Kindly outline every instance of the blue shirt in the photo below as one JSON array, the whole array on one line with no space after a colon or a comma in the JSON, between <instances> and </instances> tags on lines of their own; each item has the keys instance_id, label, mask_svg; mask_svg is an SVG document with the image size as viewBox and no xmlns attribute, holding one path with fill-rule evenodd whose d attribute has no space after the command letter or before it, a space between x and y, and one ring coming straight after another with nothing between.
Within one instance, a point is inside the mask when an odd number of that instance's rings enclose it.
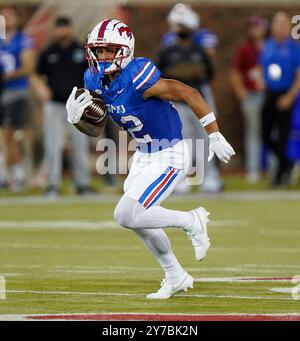
<instances>
[{"instance_id":1,"label":"blue shirt","mask_svg":"<svg viewBox=\"0 0 300 341\"><path fill-rule=\"evenodd\" d=\"M285 91L289 89L294 82L297 70L300 70L300 45L294 40L290 38L281 43L279 43L272 38L269 38L264 44L260 54L259 61L263 68L263 74L264 80L268 89L275 92Z\"/></svg>"},{"instance_id":2,"label":"blue shirt","mask_svg":"<svg viewBox=\"0 0 300 341\"><path fill-rule=\"evenodd\" d=\"M206 48L216 48L218 45L218 39L216 35L210 31L206 29L202 28L193 32L192 37L193 43L205 49ZM161 45L164 46L168 46L173 45L178 43L178 36L176 32L168 32L163 35L163 36L161 40Z\"/></svg>"},{"instance_id":3,"label":"blue shirt","mask_svg":"<svg viewBox=\"0 0 300 341\"><path fill-rule=\"evenodd\" d=\"M145 100L143 97L143 92L154 84L159 80L161 73L153 63L148 58L136 58L131 61L122 71L119 76L112 81L108 86L104 86L98 74L93 74L88 68L85 73L84 78L85 88L91 90L100 92L106 105L108 113L115 123L119 125L133 137L137 143L139 149L143 152L153 152L164 149L176 144L182 137L181 133L182 125L178 113L171 102L154 97Z\"/></svg>"},{"instance_id":4,"label":"blue shirt","mask_svg":"<svg viewBox=\"0 0 300 341\"><path fill-rule=\"evenodd\" d=\"M33 48L33 41L30 37L19 31L17 31L15 35L11 38L10 42L4 39L0 40L0 62L3 68L4 73L13 72L20 68L21 64L21 55L24 50ZM4 89L26 89L28 86L28 77L23 77L17 79L8 81L4 83Z\"/></svg>"}]
</instances>

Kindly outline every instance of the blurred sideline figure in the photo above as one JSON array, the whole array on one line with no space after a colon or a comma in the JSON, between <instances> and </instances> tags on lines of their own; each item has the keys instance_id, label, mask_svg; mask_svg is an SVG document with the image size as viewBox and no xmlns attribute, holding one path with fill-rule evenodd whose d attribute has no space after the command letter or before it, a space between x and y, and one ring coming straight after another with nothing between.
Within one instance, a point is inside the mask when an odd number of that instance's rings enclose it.
<instances>
[{"instance_id":1,"label":"blurred sideline figure","mask_svg":"<svg viewBox=\"0 0 300 341\"><path fill-rule=\"evenodd\" d=\"M61 182L62 172L62 155L64 144L64 133L66 130L71 138L73 163L73 173L76 190L78 194L90 194L94 191L89 187L90 179L89 162L90 158L89 145L89 138L78 131L72 126L66 124L66 114L65 103L72 88L75 84L83 87L82 77L87 66L85 59L83 47L74 39L72 31L72 24L70 19L66 17L58 17L55 22L53 42L42 52L39 58L36 73L31 81L33 85L37 95L44 105L43 110L43 123L44 143L45 161L48 173L48 186L46 190L46 196L54 198L59 195L59 187Z\"/></svg>"},{"instance_id":2,"label":"blurred sideline figure","mask_svg":"<svg viewBox=\"0 0 300 341\"><path fill-rule=\"evenodd\" d=\"M259 54L268 29L268 23L266 19L256 16L249 18L247 37L245 41L241 42L234 54L230 76L233 88L240 103L244 121L244 137L246 176L249 183L256 183L260 176L261 167L261 154L262 150L261 139L261 112L264 99L263 84L262 76L258 60Z\"/></svg>"},{"instance_id":3,"label":"blurred sideline figure","mask_svg":"<svg viewBox=\"0 0 300 341\"><path fill-rule=\"evenodd\" d=\"M7 187L6 167L5 160L3 135L2 128L3 108L1 100L1 97L3 89L3 75L4 71L3 66L1 62L1 57L0 59L0 190L2 189L6 189Z\"/></svg>"},{"instance_id":4,"label":"blurred sideline figure","mask_svg":"<svg viewBox=\"0 0 300 341\"><path fill-rule=\"evenodd\" d=\"M216 109L209 82L212 78L213 74L211 59L215 57L215 49L218 43L216 36L207 30L199 27L200 20L198 14L187 4L177 3L171 10L167 19L170 29L161 39L162 47L160 53L158 65L163 73L164 77L177 79L199 90L215 113ZM203 139L205 142L205 151L204 160L207 160L208 150L208 140L204 130L196 121L197 121L189 107L184 103L173 103L178 111L183 124L183 137L186 139ZM209 162L205 162L205 169L204 180L201 186L202 191L206 192L215 193L221 191L223 187L223 183L216 165L215 159ZM176 189L176 193L184 193L190 190L186 182L181 182ZM195 159L195 154L192 158Z\"/></svg>"},{"instance_id":5,"label":"blurred sideline figure","mask_svg":"<svg viewBox=\"0 0 300 341\"><path fill-rule=\"evenodd\" d=\"M275 187L287 185L290 179L290 175L293 163L287 158L287 146L288 138L291 126L291 114L296 97L300 89L300 48L299 43L291 38L291 19L285 12L277 12L272 20L271 29L271 37L264 43L260 57L266 89L266 98L262 112L263 138L266 145L274 154L278 162L276 171L272 179L271 186Z\"/></svg>"},{"instance_id":6,"label":"blurred sideline figure","mask_svg":"<svg viewBox=\"0 0 300 341\"><path fill-rule=\"evenodd\" d=\"M300 91L298 94L292 114L291 124L291 128L288 145L288 158L294 163L298 164L298 171L299 173L300 161ZM293 180L294 183L297 183L299 175L298 173L297 175L297 166L295 170L296 174Z\"/></svg>"},{"instance_id":7,"label":"blurred sideline figure","mask_svg":"<svg viewBox=\"0 0 300 341\"><path fill-rule=\"evenodd\" d=\"M5 146L5 165L2 164L1 175L1 188L8 188L10 181L12 191L21 191L24 185L25 179L21 142L24 136L24 131L30 121L29 112L29 99L28 88L29 84L28 79L34 68L35 56L33 49L33 42L31 38L23 33L19 28L19 15L14 7L4 7L1 12L5 19L6 23L6 40L0 40L0 60L3 70L3 92L1 98L1 102L3 109L0 121L2 128Z\"/></svg>"}]
</instances>

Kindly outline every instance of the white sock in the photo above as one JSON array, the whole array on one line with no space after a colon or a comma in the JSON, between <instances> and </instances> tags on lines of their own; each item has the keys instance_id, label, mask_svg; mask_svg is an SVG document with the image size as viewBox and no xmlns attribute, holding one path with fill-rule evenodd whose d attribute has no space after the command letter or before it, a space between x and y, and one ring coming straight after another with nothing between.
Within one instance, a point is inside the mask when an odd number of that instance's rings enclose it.
<instances>
[{"instance_id":1,"label":"white sock","mask_svg":"<svg viewBox=\"0 0 300 341\"><path fill-rule=\"evenodd\" d=\"M8 177L6 164L5 161L5 157L3 153L0 153L0 182L6 182L8 181Z\"/></svg>"},{"instance_id":2,"label":"white sock","mask_svg":"<svg viewBox=\"0 0 300 341\"><path fill-rule=\"evenodd\" d=\"M13 165L11 168L11 169L13 181L20 181L20 182L24 181L24 171L23 164L21 163L20 163Z\"/></svg>"},{"instance_id":3,"label":"white sock","mask_svg":"<svg viewBox=\"0 0 300 341\"><path fill-rule=\"evenodd\" d=\"M177 278L181 276L185 272L179 263L172 250L170 242L165 232L161 229L134 229L134 232L140 236L144 241L161 266L165 273L165 278L176 281Z\"/></svg>"}]
</instances>

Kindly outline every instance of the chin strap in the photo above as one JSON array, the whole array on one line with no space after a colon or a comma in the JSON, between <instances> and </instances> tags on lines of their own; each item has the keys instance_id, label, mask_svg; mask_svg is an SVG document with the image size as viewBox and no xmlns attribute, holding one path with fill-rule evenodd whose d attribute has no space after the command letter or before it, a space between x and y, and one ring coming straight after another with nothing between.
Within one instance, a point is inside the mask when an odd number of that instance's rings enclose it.
<instances>
[{"instance_id":1,"label":"chin strap","mask_svg":"<svg viewBox=\"0 0 300 341\"><path fill-rule=\"evenodd\" d=\"M113 61L112 63L108 62L99 62L99 61L95 64L97 64L97 69L99 73L100 78L103 78L105 74L109 74L119 69L121 67L117 65L117 61ZM117 58L122 55L122 50L120 49L117 53L115 58ZM91 53L94 59L96 59L94 54L91 50Z\"/></svg>"},{"instance_id":2,"label":"chin strap","mask_svg":"<svg viewBox=\"0 0 300 341\"><path fill-rule=\"evenodd\" d=\"M116 54L115 57L115 61L111 62L113 63L107 63L111 65L110 66L105 68L104 73L107 74L111 73L115 71L121 67L118 64L117 66L117 61L120 56L121 58L122 52L123 54L123 50L121 47Z\"/></svg>"},{"instance_id":3,"label":"chin strap","mask_svg":"<svg viewBox=\"0 0 300 341\"><path fill-rule=\"evenodd\" d=\"M100 78L103 78L105 73L107 73L107 70L111 67L111 63L107 62L97 62L97 68Z\"/></svg>"},{"instance_id":4,"label":"chin strap","mask_svg":"<svg viewBox=\"0 0 300 341\"><path fill-rule=\"evenodd\" d=\"M107 63L111 65L103 71L105 72L103 73L107 74L111 73L117 70L118 68L118 66L114 63L110 64L112 63Z\"/></svg>"}]
</instances>

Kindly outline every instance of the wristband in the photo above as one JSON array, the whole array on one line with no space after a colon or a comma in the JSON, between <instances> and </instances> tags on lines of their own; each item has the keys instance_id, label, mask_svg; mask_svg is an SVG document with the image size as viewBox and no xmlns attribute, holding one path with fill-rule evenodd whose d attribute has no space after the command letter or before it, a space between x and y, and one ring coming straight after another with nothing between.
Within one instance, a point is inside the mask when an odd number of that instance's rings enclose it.
<instances>
[{"instance_id":1,"label":"wristband","mask_svg":"<svg viewBox=\"0 0 300 341\"><path fill-rule=\"evenodd\" d=\"M217 120L216 119L216 118L213 112L209 113L200 119L200 123L201 123L203 127L205 127L211 123Z\"/></svg>"}]
</instances>

